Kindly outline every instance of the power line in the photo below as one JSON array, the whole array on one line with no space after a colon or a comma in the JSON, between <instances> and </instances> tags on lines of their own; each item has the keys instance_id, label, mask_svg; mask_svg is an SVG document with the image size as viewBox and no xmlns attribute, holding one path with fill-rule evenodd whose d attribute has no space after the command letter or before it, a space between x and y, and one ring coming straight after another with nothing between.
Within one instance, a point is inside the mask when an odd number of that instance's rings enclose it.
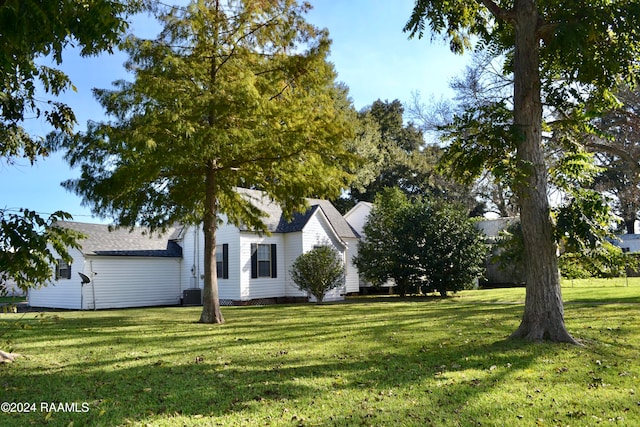
<instances>
[{"instance_id":1,"label":"power line","mask_svg":"<svg viewBox=\"0 0 640 427\"><path fill-rule=\"evenodd\" d=\"M30 209L20 208L8 208L4 207L6 208L0 208L0 212L19 213L21 213ZM78 217L87 217L94 218L94 215L88 214L74 214L66 212L64 212L72 216L73 218ZM50 216L54 214L54 213L45 212L33 211L35 213L39 215L43 215Z\"/></svg>"}]
</instances>

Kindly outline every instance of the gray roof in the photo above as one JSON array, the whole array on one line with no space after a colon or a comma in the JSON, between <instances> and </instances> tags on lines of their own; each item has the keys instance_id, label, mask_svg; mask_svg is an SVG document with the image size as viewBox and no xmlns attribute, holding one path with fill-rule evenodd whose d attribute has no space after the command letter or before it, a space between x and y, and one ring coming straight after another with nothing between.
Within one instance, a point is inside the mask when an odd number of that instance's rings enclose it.
<instances>
[{"instance_id":1,"label":"gray roof","mask_svg":"<svg viewBox=\"0 0 640 427\"><path fill-rule=\"evenodd\" d=\"M255 206L266 214L263 221L270 232L280 233L284 233L301 231L318 208L322 211L337 234L341 238L356 238L355 232L340 213L331 202L327 200L307 198L307 202L310 207L303 213L295 213L290 221L286 219L281 208L262 191L238 188L237 191L249 198ZM241 230L248 231L248 227L241 227Z\"/></svg>"},{"instance_id":2,"label":"gray roof","mask_svg":"<svg viewBox=\"0 0 640 427\"><path fill-rule=\"evenodd\" d=\"M185 226L178 225L169 229L162 235L155 234L151 235L147 229L138 227L131 231L127 227L117 228L109 225L84 223L69 221L59 221L56 225L80 232L88 237L80 242L83 255L161 257L182 257L182 249L176 241L182 239ZM281 208L262 191L238 188L237 191L249 198L255 206L267 215L262 219L271 233L285 233L301 231L315 212L320 209L327 218L337 235L341 238L356 238L356 233L330 201L319 199L306 199L310 207L303 213L295 213L290 221L286 219ZM240 230L249 231L248 227L242 226Z\"/></svg>"},{"instance_id":3,"label":"gray roof","mask_svg":"<svg viewBox=\"0 0 640 427\"><path fill-rule=\"evenodd\" d=\"M119 256L162 257L182 257L182 249L172 238L175 233L175 229L171 228L161 235L155 234L151 235L147 229L136 227L131 231L127 227L118 228L102 224L95 224L67 221L58 221L57 226L71 229L84 234L88 238L80 240L81 250L84 255Z\"/></svg>"}]
</instances>

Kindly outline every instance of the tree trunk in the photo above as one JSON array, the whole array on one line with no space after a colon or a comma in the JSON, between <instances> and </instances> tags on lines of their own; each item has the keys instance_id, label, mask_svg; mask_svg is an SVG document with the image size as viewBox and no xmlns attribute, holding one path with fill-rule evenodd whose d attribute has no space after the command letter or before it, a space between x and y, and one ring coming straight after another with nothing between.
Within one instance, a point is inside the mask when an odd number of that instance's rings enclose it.
<instances>
[{"instance_id":1,"label":"tree trunk","mask_svg":"<svg viewBox=\"0 0 640 427\"><path fill-rule=\"evenodd\" d=\"M203 307L202 313L200 319L200 323L216 323L220 324L224 323L224 319L220 309L217 278L216 250L217 208L217 202L215 180L215 162L211 161L207 166L206 179L206 188L204 222L203 226L204 236L204 274Z\"/></svg>"},{"instance_id":2,"label":"tree trunk","mask_svg":"<svg viewBox=\"0 0 640 427\"><path fill-rule=\"evenodd\" d=\"M218 289L216 255L216 238L218 205L216 183L217 164L215 160L209 160L206 165L205 182L205 199L203 228L204 236L204 274L203 307L200 323L214 323L221 324L225 322L220 307ZM220 1L216 0L214 7L216 15L212 40L213 45L212 49L214 53L218 52L219 22ZM215 92L218 68L217 58L215 53L210 59L209 75L211 86ZM213 127L216 122L215 110L211 104L207 120L209 126Z\"/></svg>"},{"instance_id":3,"label":"tree trunk","mask_svg":"<svg viewBox=\"0 0 640 427\"><path fill-rule=\"evenodd\" d=\"M542 111L539 66L539 37L537 33L538 19L537 4L536 0L516 0L514 8L515 14L514 103L514 136L517 140L517 159L520 176L517 178L515 188L518 199L524 240L524 252L526 267L526 292L524 314L519 328L512 334L511 338L522 338L532 341L548 340L556 342L577 343L566 330L564 322L564 314L556 245L547 192L547 172L542 145Z\"/></svg>"},{"instance_id":4,"label":"tree trunk","mask_svg":"<svg viewBox=\"0 0 640 427\"><path fill-rule=\"evenodd\" d=\"M635 217L633 218L629 218L624 220L626 230L627 234L635 234L635 224L636 220Z\"/></svg>"}]
</instances>

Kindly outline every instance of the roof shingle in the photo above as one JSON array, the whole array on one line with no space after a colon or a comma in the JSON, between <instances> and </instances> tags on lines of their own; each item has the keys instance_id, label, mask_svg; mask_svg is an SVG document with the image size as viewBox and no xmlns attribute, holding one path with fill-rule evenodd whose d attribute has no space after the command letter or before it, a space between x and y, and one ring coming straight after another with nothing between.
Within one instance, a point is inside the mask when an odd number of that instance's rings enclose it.
<instances>
[{"instance_id":1,"label":"roof shingle","mask_svg":"<svg viewBox=\"0 0 640 427\"><path fill-rule=\"evenodd\" d=\"M281 208L262 191L238 188L237 191L249 198L254 205L266 214L263 221L270 232L281 233L297 232L302 230L315 211L320 208L340 238L356 238L356 234L348 223L331 202L327 200L308 198L306 200L310 207L304 213L294 213L292 219L288 221L285 217ZM248 227L240 227L244 231L248 231Z\"/></svg>"},{"instance_id":2,"label":"roof shingle","mask_svg":"<svg viewBox=\"0 0 640 427\"><path fill-rule=\"evenodd\" d=\"M155 234L151 235L147 229L137 227L131 231L127 228L116 228L112 226L101 224L95 224L67 221L59 221L56 225L77 231L88 237L80 241L81 250L84 255L123 256L158 257L182 257L182 248L169 238L174 234L174 227L161 235Z\"/></svg>"}]
</instances>

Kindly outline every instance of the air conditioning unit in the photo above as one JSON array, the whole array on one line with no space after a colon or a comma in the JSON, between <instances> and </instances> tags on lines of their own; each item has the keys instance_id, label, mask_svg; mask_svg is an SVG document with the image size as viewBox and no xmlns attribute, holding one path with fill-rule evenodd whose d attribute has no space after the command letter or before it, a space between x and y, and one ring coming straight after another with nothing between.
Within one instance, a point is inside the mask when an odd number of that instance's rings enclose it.
<instances>
[{"instance_id":1,"label":"air conditioning unit","mask_svg":"<svg viewBox=\"0 0 640 427\"><path fill-rule=\"evenodd\" d=\"M202 305L202 290L199 288L193 288L191 289L186 289L183 291L182 306L193 306Z\"/></svg>"}]
</instances>

